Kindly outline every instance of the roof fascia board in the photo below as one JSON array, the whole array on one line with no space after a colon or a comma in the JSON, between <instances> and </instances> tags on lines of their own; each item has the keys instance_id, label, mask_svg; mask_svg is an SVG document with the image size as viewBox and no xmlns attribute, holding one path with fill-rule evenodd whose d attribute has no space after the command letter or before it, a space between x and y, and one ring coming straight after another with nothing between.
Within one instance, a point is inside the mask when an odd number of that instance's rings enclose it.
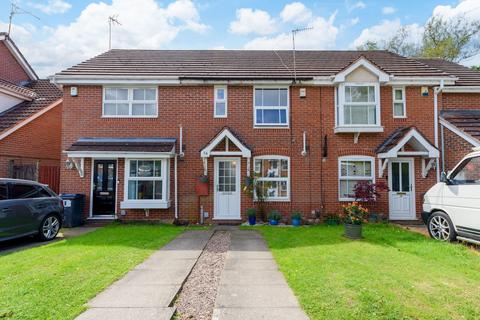
<instances>
[{"instance_id":1,"label":"roof fascia board","mask_svg":"<svg viewBox=\"0 0 480 320\"><path fill-rule=\"evenodd\" d=\"M203 149L202 149L200 153L202 158L210 157L211 154L213 150L223 139L227 138L232 142L234 143L236 147L240 150L243 157L247 157L247 158L251 157L251 151L239 140L238 140L226 127L220 134Z\"/></svg>"},{"instance_id":2,"label":"roof fascia board","mask_svg":"<svg viewBox=\"0 0 480 320\"><path fill-rule=\"evenodd\" d=\"M442 92L447 93L480 93L480 86L456 86L452 87L443 87Z\"/></svg>"},{"instance_id":3,"label":"roof fascia board","mask_svg":"<svg viewBox=\"0 0 480 320\"><path fill-rule=\"evenodd\" d=\"M0 39L4 41L7 47L14 57L20 64L31 80L37 80L39 79L37 75L28 62L24 57L16 46L9 37L3 35L3 39Z\"/></svg>"},{"instance_id":4,"label":"roof fascia board","mask_svg":"<svg viewBox=\"0 0 480 320\"><path fill-rule=\"evenodd\" d=\"M461 130L454 125L452 124L448 121L441 117L440 118L440 124L463 139L469 143L474 147L480 147L480 141L473 137L467 133Z\"/></svg>"},{"instance_id":5,"label":"roof fascia board","mask_svg":"<svg viewBox=\"0 0 480 320\"><path fill-rule=\"evenodd\" d=\"M336 74L334 78L334 82L338 83L339 82L345 82L346 76L355 70L360 67L364 67L369 71L374 74L379 78L379 82L388 82L390 79L390 75L381 70L365 58L362 57L358 60L342 71Z\"/></svg>"},{"instance_id":6,"label":"roof fascia board","mask_svg":"<svg viewBox=\"0 0 480 320\"><path fill-rule=\"evenodd\" d=\"M34 99L29 96L25 95L22 94L6 88L0 87L0 92L13 97L21 99L25 101L31 101Z\"/></svg>"},{"instance_id":7,"label":"roof fascia board","mask_svg":"<svg viewBox=\"0 0 480 320\"><path fill-rule=\"evenodd\" d=\"M62 151L70 158L89 158L93 157L98 158L146 158L150 159L161 158L171 158L175 156L175 154L173 151L169 152L130 152L108 151Z\"/></svg>"},{"instance_id":8,"label":"roof fascia board","mask_svg":"<svg viewBox=\"0 0 480 320\"><path fill-rule=\"evenodd\" d=\"M252 84L274 84L291 85L293 82L293 80L280 80L276 79L266 80L237 80L233 79L229 80L185 80L181 79L180 83L189 85L190 84L222 84L226 85L229 84L233 85ZM310 81L302 81L298 83L306 84L311 82Z\"/></svg>"},{"instance_id":9,"label":"roof fascia board","mask_svg":"<svg viewBox=\"0 0 480 320\"><path fill-rule=\"evenodd\" d=\"M63 102L63 99L59 99L45 108L26 119L25 119L12 127L1 133L0 134L0 141L21 128L34 120L49 111Z\"/></svg>"},{"instance_id":10,"label":"roof fascia board","mask_svg":"<svg viewBox=\"0 0 480 320\"><path fill-rule=\"evenodd\" d=\"M431 77L392 77L390 81L387 82L387 84L396 85L425 85L436 86L441 85L442 80L445 85L454 85L456 80L458 80L459 79L455 78Z\"/></svg>"}]
</instances>

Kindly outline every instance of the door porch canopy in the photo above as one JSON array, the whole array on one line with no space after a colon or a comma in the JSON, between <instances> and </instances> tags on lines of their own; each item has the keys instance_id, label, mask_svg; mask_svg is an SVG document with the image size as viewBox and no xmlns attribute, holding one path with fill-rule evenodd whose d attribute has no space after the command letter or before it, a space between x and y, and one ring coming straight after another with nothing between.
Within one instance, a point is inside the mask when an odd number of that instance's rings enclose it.
<instances>
[{"instance_id":1,"label":"door porch canopy","mask_svg":"<svg viewBox=\"0 0 480 320\"><path fill-rule=\"evenodd\" d=\"M383 177L384 172L390 159L404 157L421 157L422 161L422 177L426 178L429 172L438 161L439 153L438 149L415 127L411 126L396 129L382 144L377 147L376 152L379 159L379 177Z\"/></svg>"},{"instance_id":2,"label":"door porch canopy","mask_svg":"<svg viewBox=\"0 0 480 320\"><path fill-rule=\"evenodd\" d=\"M215 136L200 152L203 162L204 171L204 175L208 175L208 158L211 156L241 156L247 159L247 176L250 176L250 169L251 151L249 147L234 133L228 127L224 127L221 131L216 134Z\"/></svg>"},{"instance_id":3,"label":"door porch canopy","mask_svg":"<svg viewBox=\"0 0 480 320\"><path fill-rule=\"evenodd\" d=\"M176 138L162 138L158 137L146 138L99 138L88 137L84 138L80 138L69 147L65 152L68 158L67 163L67 167L71 164L72 170L75 166L81 178L84 176L84 158L108 159L117 158L171 158L175 156L175 148Z\"/></svg>"}]
</instances>

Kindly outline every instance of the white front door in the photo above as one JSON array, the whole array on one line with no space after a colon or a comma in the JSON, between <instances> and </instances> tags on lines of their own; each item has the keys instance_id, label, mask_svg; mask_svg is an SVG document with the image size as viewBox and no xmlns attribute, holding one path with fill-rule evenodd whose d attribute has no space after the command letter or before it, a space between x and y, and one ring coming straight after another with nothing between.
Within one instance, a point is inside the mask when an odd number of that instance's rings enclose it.
<instances>
[{"instance_id":1,"label":"white front door","mask_svg":"<svg viewBox=\"0 0 480 320\"><path fill-rule=\"evenodd\" d=\"M215 158L214 167L215 165L215 182L214 205L214 219L221 220L237 220L241 219L240 210L241 210L240 199L240 168L241 158Z\"/></svg>"},{"instance_id":2,"label":"white front door","mask_svg":"<svg viewBox=\"0 0 480 320\"><path fill-rule=\"evenodd\" d=\"M411 220L416 219L415 195L414 163L413 159L409 158L407 159L394 159L389 161L389 220Z\"/></svg>"}]
</instances>

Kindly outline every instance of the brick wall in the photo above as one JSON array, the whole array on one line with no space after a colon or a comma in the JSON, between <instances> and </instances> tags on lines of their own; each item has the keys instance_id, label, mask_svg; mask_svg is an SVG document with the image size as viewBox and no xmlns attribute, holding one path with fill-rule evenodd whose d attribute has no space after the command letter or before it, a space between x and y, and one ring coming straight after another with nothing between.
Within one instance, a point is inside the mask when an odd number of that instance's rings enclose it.
<instances>
[{"instance_id":1,"label":"brick wall","mask_svg":"<svg viewBox=\"0 0 480 320\"><path fill-rule=\"evenodd\" d=\"M476 93L441 93L440 106L440 110L443 109L480 109L480 94Z\"/></svg>"},{"instance_id":2,"label":"brick wall","mask_svg":"<svg viewBox=\"0 0 480 320\"><path fill-rule=\"evenodd\" d=\"M466 155L472 151L473 146L462 138L445 127L443 132L444 138L445 153L444 157L445 167L443 171L447 172L453 169L458 162Z\"/></svg>"},{"instance_id":3,"label":"brick wall","mask_svg":"<svg viewBox=\"0 0 480 320\"><path fill-rule=\"evenodd\" d=\"M50 166L54 165L58 166L60 158L61 125L62 105L58 105L6 137L0 141L0 177L6 177L8 174L8 164L10 160L14 160L21 161L25 163L37 163L41 166L42 165Z\"/></svg>"},{"instance_id":4,"label":"brick wall","mask_svg":"<svg viewBox=\"0 0 480 320\"><path fill-rule=\"evenodd\" d=\"M291 87L290 129L253 129L253 88L249 86L228 86L228 118L213 118L213 86L159 87L159 117L154 119L122 119L102 118L102 88L98 86L79 86L78 97L69 96L70 87L66 86L64 100L62 150L66 149L80 137L179 137L179 125L183 125L185 152L185 158L178 161L179 195L179 211L181 219L198 220L199 205L194 189L197 179L204 171L199 151L225 126L230 126L252 149L253 157L261 155L281 155L290 157L291 175L291 202L269 202L268 209L277 208L287 216L293 211L300 210L308 217L313 210L320 210L325 214L339 211L342 205L338 200L338 157L344 155L363 155L376 156L373 151L397 127L415 125L433 144L433 91L426 97L421 96L419 87L406 87L408 119L394 119L392 115L392 92L390 87L381 87L382 125L385 129L383 133L368 134L361 133L358 144L353 144L353 134L334 134L334 89L330 87L307 87L307 98L299 98L299 87ZM90 197L91 161L85 160L85 178L80 178L75 170L61 169L61 192L81 192ZM417 213L421 213L421 196L435 181L435 171L431 171L427 179L423 179L419 173L421 169L420 160L415 159L417 202ZM210 182L210 195L201 199L204 210L213 215L213 156L208 163ZM168 210L150 210L149 219L173 218L173 207ZM118 202L123 199L123 159L119 160ZM145 219L145 213L141 210L128 210L123 219ZM383 195L376 210L383 213L388 213L388 195ZM305 130L310 151L306 157L300 156L303 147L302 138ZM247 208L254 206L252 200L242 193L242 215ZM328 145L328 156L322 159L323 135L327 135ZM241 159L242 182L246 174L246 159ZM171 198L173 204L173 171L171 175ZM378 163L375 159L375 175L378 171Z\"/></svg>"},{"instance_id":5,"label":"brick wall","mask_svg":"<svg viewBox=\"0 0 480 320\"><path fill-rule=\"evenodd\" d=\"M0 43L0 77L4 79L17 84L24 80L29 80L29 77L21 66L15 58L8 49L2 40Z\"/></svg>"}]
</instances>

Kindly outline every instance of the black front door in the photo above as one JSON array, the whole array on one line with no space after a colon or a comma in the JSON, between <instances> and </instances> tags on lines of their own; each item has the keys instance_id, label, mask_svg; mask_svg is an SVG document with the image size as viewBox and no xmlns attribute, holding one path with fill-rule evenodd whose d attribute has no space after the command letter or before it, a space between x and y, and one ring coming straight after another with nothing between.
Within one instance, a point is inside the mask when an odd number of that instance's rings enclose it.
<instances>
[{"instance_id":1,"label":"black front door","mask_svg":"<svg viewBox=\"0 0 480 320\"><path fill-rule=\"evenodd\" d=\"M116 160L94 160L93 177L93 202L92 215L114 215L115 213L116 180Z\"/></svg>"}]
</instances>

